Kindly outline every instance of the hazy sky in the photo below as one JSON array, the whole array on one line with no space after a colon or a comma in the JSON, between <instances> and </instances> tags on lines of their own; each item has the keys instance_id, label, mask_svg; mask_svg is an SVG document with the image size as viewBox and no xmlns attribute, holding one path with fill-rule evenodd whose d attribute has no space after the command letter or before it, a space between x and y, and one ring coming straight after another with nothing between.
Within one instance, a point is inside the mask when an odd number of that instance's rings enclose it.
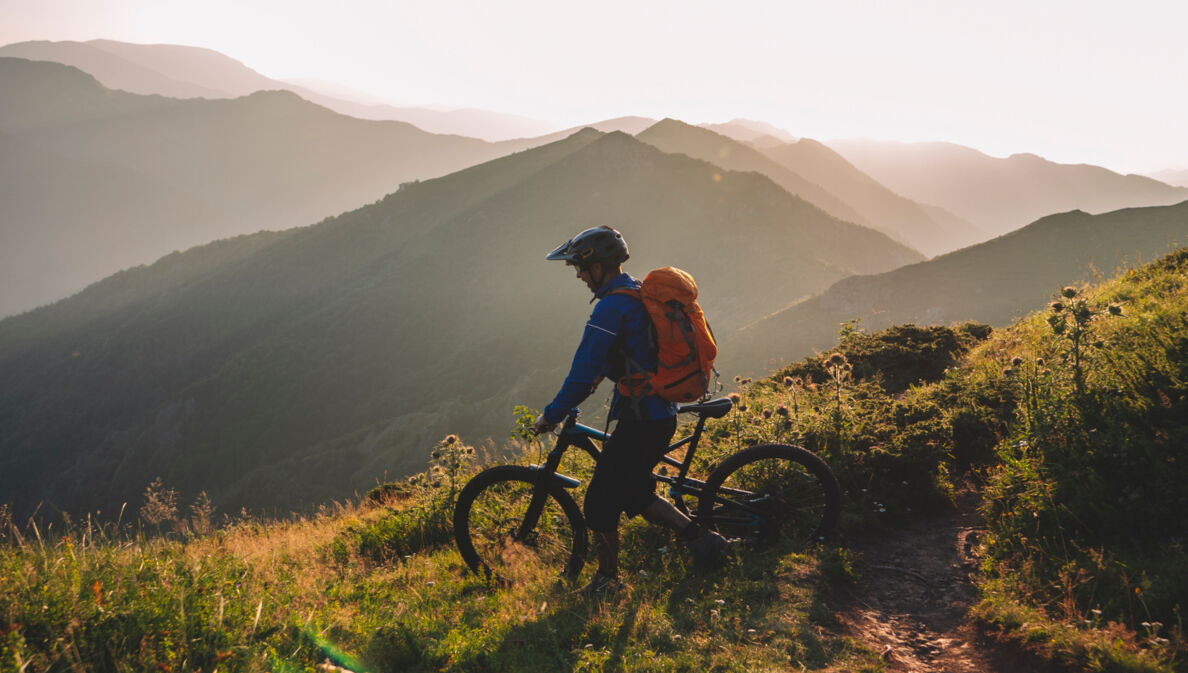
<instances>
[{"instance_id":1,"label":"hazy sky","mask_svg":"<svg viewBox=\"0 0 1188 673\"><path fill-rule=\"evenodd\" d=\"M551 0L344 0L335 3L300 0L0 0L0 44L34 39L83 40L96 38L209 47L275 79L312 78L339 83L395 103L477 107L549 120L565 126L625 115L678 118L695 123L743 117L767 121L798 135L822 139L858 137L912 141L945 140L969 145L996 156L1029 151L1063 163L1094 163L1127 173L1188 166L1188 50L1185 46L1188 2L1133 0L1125 3L1029 0L793 1L614 0L580 3Z\"/></svg>"}]
</instances>

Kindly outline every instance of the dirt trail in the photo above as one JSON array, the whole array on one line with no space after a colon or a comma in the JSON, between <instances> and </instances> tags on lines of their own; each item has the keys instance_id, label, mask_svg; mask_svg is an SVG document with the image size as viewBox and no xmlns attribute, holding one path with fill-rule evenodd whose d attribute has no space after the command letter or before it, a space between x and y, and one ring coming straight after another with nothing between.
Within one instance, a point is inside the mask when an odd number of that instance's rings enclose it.
<instances>
[{"instance_id":1,"label":"dirt trail","mask_svg":"<svg viewBox=\"0 0 1188 673\"><path fill-rule=\"evenodd\" d=\"M864 556L865 568L862 583L840 598L837 613L847 631L883 655L890 671L921 673L1036 673L1049 670L1027 655L1002 647L983 635L967 615L977 596L969 577L977 565L972 554L982 529L976 509L977 494L964 494L956 512L926 521L892 536L855 541L850 545Z\"/></svg>"}]
</instances>

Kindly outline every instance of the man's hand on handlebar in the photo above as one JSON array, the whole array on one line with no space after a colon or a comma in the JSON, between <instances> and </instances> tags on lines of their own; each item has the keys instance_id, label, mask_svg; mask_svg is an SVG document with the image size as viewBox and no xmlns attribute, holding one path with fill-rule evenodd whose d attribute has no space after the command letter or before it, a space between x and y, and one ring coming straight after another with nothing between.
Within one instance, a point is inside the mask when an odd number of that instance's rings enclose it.
<instances>
[{"instance_id":1,"label":"man's hand on handlebar","mask_svg":"<svg viewBox=\"0 0 1188 673\"><path fill-rule=\"evenodd\" d=\"M543 415L537 418L533 426L534 431L539 435L551 432L556 427L557 423L550 423L546 421Z\"/></svg>"}]
</instances>

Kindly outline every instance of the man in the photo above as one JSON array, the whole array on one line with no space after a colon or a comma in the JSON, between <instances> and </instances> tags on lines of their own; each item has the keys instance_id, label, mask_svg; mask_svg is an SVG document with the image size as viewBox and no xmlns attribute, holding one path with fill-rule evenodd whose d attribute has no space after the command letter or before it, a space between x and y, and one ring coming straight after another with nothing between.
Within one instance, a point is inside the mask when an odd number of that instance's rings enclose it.
<instances>
[{"instance_id":1,"label":"man","mask_svg":"<svg viewBox=\"0 0 1188 673\"><path fill-rule=\"evenodd\" d=\"M728 543L720 534L694 524L670 502L657 496L651 472L664 454L676 428L676 404L654 395L623 397L616 387L609 416L617 425L605 444L586 493L584 512L587 524L594 536L599 568L583 592L591 596L618 589L619 513L631 516L642 514L647 521L675 529L691 546L696 567L714 566ZM614 293L620 289L638 289L641 283L622 271L621 265L630 257L623 235L609 226L587 229L549 253L545 259L567 262L598 300L583 333L569 373L561 389L534 424L537 433L549 432L589 395L604 377L614 382L627 375L628 361L648 371L656 371L657 355L650 336L651 320L641 301L629 295Z\"/></svg>"}]
</instances>

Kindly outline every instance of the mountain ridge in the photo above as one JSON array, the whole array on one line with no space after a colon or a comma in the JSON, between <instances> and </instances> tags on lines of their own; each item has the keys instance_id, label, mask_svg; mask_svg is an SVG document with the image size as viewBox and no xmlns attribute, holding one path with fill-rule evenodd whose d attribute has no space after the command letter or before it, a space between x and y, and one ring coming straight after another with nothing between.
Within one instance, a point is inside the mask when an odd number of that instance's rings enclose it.
<instances>
[{"instance_id":1,"label":"mountain ridge","mask_svg":"<svg viewBox=\"0 0 1188 673\"><path fill-rule=\"evenodd\" d=\"M1095 215L1078 210L1046 216L1019 230L961 250L876 275L856 275L838 281L826 291L745 327L738 337L748 351L780 350L793 353L823 347L836 335L836 325L858 318L863 329L876 330L898 323L947 324L968 319L998 326L1042 307L1061 283L1091 280L1095 269L1108 271L1123 263L1136 264L1163 254L1188 240L1188 200L1177 205L1131 208ZM758 360L750 362L751 369L763 367Z\"/></svg>"},{"instance_id":2,"label":"mountain ridge","mask_svg":"<svg viewBox=\"0 0 1188 673\"><path fill-rule=\"evenodd\" d=\"M1148 177L1133 175L1124 176L1099 166L1084 164L1059 164L1032 154L1017 154L1007 158L995 158L974 149L947 142L907 143L888 141L833 140L827 144L868 175L900 195L947 209L993 235L1007 233L1048 214L1080 208L1097 214L1123 208L1174 204L1188 198L1188 188L1173 187Z\"/></svg>"},{"instance_id":3,"label":"mountain ridge","mask_svg":"<svg viewBox=\"0 0 1188 673\"><path fill-rule=\"evenodd\" d=\"M311 87L268 78L235 59L217 51L201 47L166 44L145 45L99 39L82 42L63 42L39 41L15 43L0 47L0 56L10 55L68 64L90 73L110 88L148 95L155 94L178 98L235 98L261 90L291 90L306 100L349 116L374 121L393 120L411 123L430 133L468 136L494 142L542 135L555 129L556 124L509 114L473 109L449 110L355 102Z\"/></svg>"},{"instance_id":4,"label":"mountain ridge","mask_svg":"<svg viewBox=\"0 0 1188 673\"><path fill-rule=\"evenodd\" d=\"M711 162L726 169L740 171L755 171L766 175L790 193L797 195L839 219L880 229L877 224L873 225L852 208L814 182L778 164L757 150L709 129L691 125L671 118L667 118L634 135L639 139L667 152L675 152Z\"/></svg>"}]
</instances>

